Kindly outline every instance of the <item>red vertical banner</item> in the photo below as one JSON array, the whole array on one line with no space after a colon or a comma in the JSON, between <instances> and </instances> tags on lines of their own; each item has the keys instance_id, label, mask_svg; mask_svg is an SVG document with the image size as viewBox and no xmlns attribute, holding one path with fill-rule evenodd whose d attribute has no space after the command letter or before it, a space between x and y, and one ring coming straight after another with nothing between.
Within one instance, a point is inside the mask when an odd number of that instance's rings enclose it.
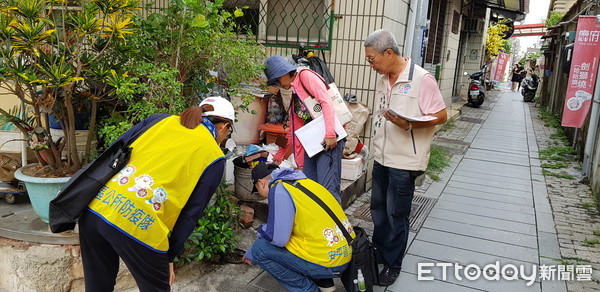
<instances>
[{"instance_id":1,"label":"red vertical banner","mask_svg":"<svg viewBox=\"0 0 600 292\"><path fill-rule=\"evenodd\" d=\"M562 126L581 128L589 110L594 90L600 55L600 24L597 23L596 16L579 16L578 21L576 37L572 57L569 79L565 101L562 120Z\"/></svg>"},{"instance_id":2,"label":"red vertical banner","mask_svg":"<svg viewBox=\"0 0 600 292\"><path fill-rule=\"evenodd\" d=\"M505 71L508 60L510 55L506 53L504 53L500 52L497 58L496 70L495 68L494 74L492 78L492 80L497 81L502 81L503 76Z\"/></svg>"}]
</instances>

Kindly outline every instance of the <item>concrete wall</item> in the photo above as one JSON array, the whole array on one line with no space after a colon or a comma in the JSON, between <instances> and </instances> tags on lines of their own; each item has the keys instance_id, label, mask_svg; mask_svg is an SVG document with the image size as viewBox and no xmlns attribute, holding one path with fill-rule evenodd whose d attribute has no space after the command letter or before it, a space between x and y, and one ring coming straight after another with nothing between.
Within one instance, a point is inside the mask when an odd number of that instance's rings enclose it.
<instances>
[{"instance_id":1,"label":"concrete wall","mask_svg":"<svg viewBox=\"0 0 600 292\"><path fill-rule=\"evenodd\" d=\"M454 11L460 12L461 8L461 1L457 0L453 0L448 3L446 14L446 22L444 26L444 34L445 34L441 60L442 68L438 84L439 86L446 105L450 105L452 102L453 89L458 58L458 50L460 39L460 34L461 20L459 20L459 29L457 34L452 32L452 24Z\"/></svg>"},{"instance_id":2,"label":"concrete wall","mask_svg":"<svg viewBox=\"0 0 600 292\"><path fill-rule=\"evenodd\" d=\"M83 271L79 245L61 245L37 244L20 241L16 241L0 237L0 276L0 291L21 292L41 291L64 292L75 292L84 291ZM122 291L136 286L133 278L122 262L114 291Z\"/></svg>"}]
</instances>

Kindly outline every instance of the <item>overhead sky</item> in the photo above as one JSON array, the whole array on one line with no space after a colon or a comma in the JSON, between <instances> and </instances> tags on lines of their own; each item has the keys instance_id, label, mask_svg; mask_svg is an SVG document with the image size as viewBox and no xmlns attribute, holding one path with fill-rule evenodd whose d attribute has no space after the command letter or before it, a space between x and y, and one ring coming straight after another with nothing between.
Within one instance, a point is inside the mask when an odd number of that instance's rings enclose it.
<instances>
[{"instance_id":1,"label":"overhead sky","mask_svg":"<svg viewBox=\"0 0 600 292\"><path fill-rule=\"evenodd\" d=\"M529 12L524 19L521 24L529 24L544 23L547 16L550 0L536 0L534 1L529 1ZM539 42L540 38L539 36L534 36L530 37L519 37L520 45L520 50L522 54L530 47Z\"/></svg>"}]
</instances>

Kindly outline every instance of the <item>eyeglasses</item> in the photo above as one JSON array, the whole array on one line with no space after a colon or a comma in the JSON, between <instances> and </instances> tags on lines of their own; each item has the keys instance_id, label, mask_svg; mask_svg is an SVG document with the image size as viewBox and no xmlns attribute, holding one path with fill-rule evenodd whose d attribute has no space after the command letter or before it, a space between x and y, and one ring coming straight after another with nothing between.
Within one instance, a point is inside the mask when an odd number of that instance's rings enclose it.
<instances>
[{"instance_id":1,"label":"eyeglasses","mask_svg":"<svg viewBox=\"0 0 600 292\"><path fill-rule=\"evenodd\" d=\"M386 51L384 49L384 51L380 53L376 56L373 58L365 58L366 61L370 64L371 64L380 56Z\"/></svg>"},{"instance_id":2,"label":"eyeglasses","mask_svg":"<svg viewBox=\"0 0 600 292\"><path fill-rule=\"evenodd\" d=\"M233 123L227 123L228 129L228 134L231 134L232 133L234 129L233 127Z\"/></svg>"}]
</instances>

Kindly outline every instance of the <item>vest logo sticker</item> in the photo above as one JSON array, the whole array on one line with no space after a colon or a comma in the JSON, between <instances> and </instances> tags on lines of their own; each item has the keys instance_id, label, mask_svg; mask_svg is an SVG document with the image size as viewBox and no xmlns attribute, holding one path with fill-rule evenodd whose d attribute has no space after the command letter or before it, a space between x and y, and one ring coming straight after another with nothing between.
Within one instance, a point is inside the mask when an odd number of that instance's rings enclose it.
<instances>
[{"instance_id":1,"label":"vest logo sticker","mask_svg":"<svg viewBox=\"0 0 600 292\"><path fill-rule=\"evenodd\" d=\"M404 84L399 87L399 91L403 94L408 94L410 91L412 87L410 83L406 83L408 84Z\"/></svg>"},{"instance_id":2,"label":"vest logo sticker","mask_svg":"<svg viewBox=\"0 0 600 292\"><path fill-rule=\"evenodd\" d=\"M137 184L127 189L130 191L132 191L136 192L136 196L141 197L139 198L144 198L149 194L149 190L152 190L151 187L154 183L154 182L153 178L149 175L145 174L135 178L135 183Z\"/></svg>"},{"instance_id":3,"label":"vest logo sticker","mask_svg":"<svg viewBox=\"0 0 600 292\"><path fill-rule=\"evenodd\" d=\"M135 173L136 169L134 165L129 164L125 167L118 173L117 177L113 178L112 181L117 181L119 185L123 185L127 184L130 180L130 177Z\"/></svg>"},{"instance_id":4,"label":"vest logo sticker","mask_svg":"<svg viewBox=\"0 0 600 292\"><path fill-rule=\"evenodd\" d=\"M150 199L146 201L148 204L152 204L155 211L159 211L162 207L162 203L166 202L167 197L167 193L164 189L159 187L160 188L156 188L152 191L154 192L154 196Z\"/></svg>"},{"instance_id":5,"label":"vest logo sticker","mask_svg":"<svg viewBox=\"0 0 600 292\"><path fill-rule=\"evenodd\" d=\"M332 246L338 243L344 236L342 232L337 225L333 228L325 228L322 233L325 238L327 241L327 246ZM351 234L353 230L348 220L342 220L342 223L344 227L345 227L349 234Z\"/></svg>"}]
</instances>

